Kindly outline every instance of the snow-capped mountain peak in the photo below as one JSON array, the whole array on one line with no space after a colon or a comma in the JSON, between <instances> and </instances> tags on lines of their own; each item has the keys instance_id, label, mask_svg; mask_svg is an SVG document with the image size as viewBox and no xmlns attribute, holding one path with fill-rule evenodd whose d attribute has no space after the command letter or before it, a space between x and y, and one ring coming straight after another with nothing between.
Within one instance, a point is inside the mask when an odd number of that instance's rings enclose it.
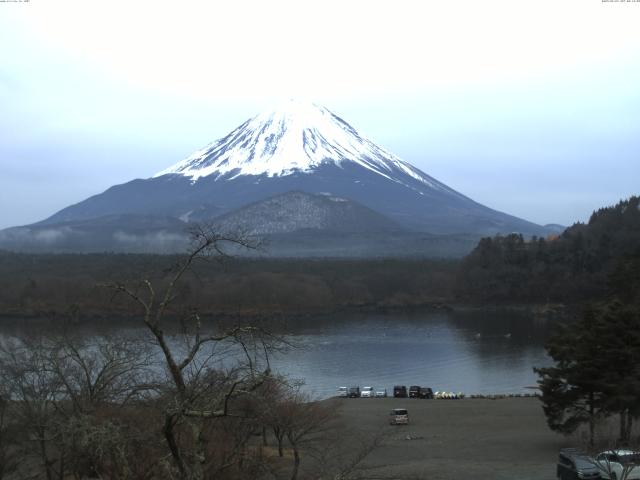
<instances>
[{"instance_id":1,"label":"snow-capped mountain peak","mask_svg":"<svg viewBox=\"0 0 640 480\"><path fill-rule=\"evenodd\" d=\"M228 180L244 175L285 176L301 172L309 173L323 164L331 163L341 166L345 162L353 162L396 183L408 184L402 177L406 175L429 187L457 193L362 136L350 125L327 109L312 103L290 100L271 111L266 112L248 120L226 136L210 144L169 168L157 173L154 177L170 174L176 174L188 177L194 182L202 177L221 176Z\"/></svg>"}]
</instances>

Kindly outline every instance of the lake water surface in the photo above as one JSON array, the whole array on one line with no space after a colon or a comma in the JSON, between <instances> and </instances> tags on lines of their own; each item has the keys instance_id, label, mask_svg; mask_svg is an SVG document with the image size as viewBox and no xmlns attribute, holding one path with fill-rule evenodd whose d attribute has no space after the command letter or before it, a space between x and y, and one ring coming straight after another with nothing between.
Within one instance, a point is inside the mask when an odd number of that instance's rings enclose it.
<instances>
[{"instance_id":1,"label":"lake water surface","mask_svg":"<svg viewBox=\"0 0 640 480\"><path fill-rule=\"evenodd\" d=\"M532 393L525 387L535 385L537 377L533 371L533 366L545 366L551 363L542 346L551 329L551 323L519 312L494 310L468 311L414 313L354 314L310 319L288 323L288 338L300 347L291 350L285 355L277 355L272 361L272 368L294 379L304 379L306 391L317 398L335 395L338 386L367 385L386 388L391 392L394 385L421 385L434 389L467 393ZM36 323L14 320L0 322L0 336L47 330ZM124 329L134 333L146 334L134 321L107 328ZM81 327L90 336L92 326L85 324Z\"/></svg>"},{"instance_id":2,"label":"lake water surface","mask_svg":"<svg viewBox=\"0 0 640 480\"><path fill-rule=\"evenodd\" d=\"M305 379L307 390L321 397L335 395L337 387L350 385L385 387L391 392L393 385L418 385L431 387L434 391L441 390L470 393L531 393L527 386L535 385L537 377L533 371L533 366L545 366L550 363L543 346L551 326L545 321L537 321L529 316L521 314L492 312L448 312L440 313L365 315L352 316L326 324L322 323L302 329L292 337L303 346L274 361L275 368L294 377Z\"/></svg>"}]
</instances>

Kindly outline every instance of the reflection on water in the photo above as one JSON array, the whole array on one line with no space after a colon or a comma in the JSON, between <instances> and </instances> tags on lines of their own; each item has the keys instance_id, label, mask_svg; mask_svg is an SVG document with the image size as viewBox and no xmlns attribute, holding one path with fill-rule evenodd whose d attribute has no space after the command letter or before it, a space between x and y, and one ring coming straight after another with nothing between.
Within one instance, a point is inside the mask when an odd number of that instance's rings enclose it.
<instances>
[{"instance_id":1,"label":"reflection on water","mask_svg":"<svg viewBox=\"0 0 640 480\"><path fill-rule=\"evenodd\" d=\"M472 312L369 315L351 316L344 320L313 326L309 325L291 337L306 347L291 352L274 362L275 367L291 376L305 379L307 389L319 397L334 396L337 386L366 385L386 387L389 392L395 384L428 386L434 389L469 393L531 393L524 387L536 384L536 376L531 368L550 364L542 345L550 330L548 322L539 322L523 313Z\"/></svg>"},{"instance_id":2,"label":"reflection on water","mask_svg":"<svg viewBox=\"0 0 640 480\"><path fill-rule=\"evenodd\" d=\"M272 368L294 379L305 379L307 391L318 398L334 395L338 386L365 385L386 387L389 392L395 384L429 386L434 390L461 391L467 393L510 393L531 392L523 387L534 385L537 379L531 367L550 364L542 345L550 330L550 324L521 313L492 311L470 311L466 312L359 314L310 319L288 323L287 338L300 347L278 356L272 360ZM81 332L89 336L124 330L134 335L145 333L135 321L123 322L84 323L74 327L75 333ZM0 325L0 336L53 331L52 322L34 321L4 321Z\"/></svg>"}]
</instances>

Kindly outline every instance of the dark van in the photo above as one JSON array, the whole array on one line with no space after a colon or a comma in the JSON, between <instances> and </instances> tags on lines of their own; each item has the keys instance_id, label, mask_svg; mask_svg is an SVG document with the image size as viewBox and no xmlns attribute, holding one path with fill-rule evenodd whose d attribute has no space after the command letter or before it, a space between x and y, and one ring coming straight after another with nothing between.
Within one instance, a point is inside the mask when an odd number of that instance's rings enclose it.
<instances>
[{"instance_id":1,"label":"dark van","mask_svg":"<svg viewBox=\"0 0 640 480\"><path fill-rule=\"evenodd\" d=\"M409 397L412 398L418 398L419 396L419 392L421 387L419 386L413 385L415 386L410 386L409 391Z\"/></svg>"},{"instance_id":2,"label":"dark van","mask_svg":"<svg viewBox=\"0 0 640 480\"><path fill-rule=\"evenodd\" d=\"M406 398L407 396L407 390L406 386L394 386L393 393L394 397Z\"/></svg>"},{"instance_id":3,"label":"dark van","mask_svg":"<svg viewBox=\"0 0 640 480\"><path fill-rule=\"evenodd\" d=\"M351 386L353 387L349 387L347 396L349 397L347 398L359 398L360 396L360 390L359 386Z\"/></svg>"},{"instance_id":4,"label":"dark van","mask_svg":"<svg viewBox=\"0 0 640 480\"><path fill-rule=\"evenodd\" d=\"M421 387L418 393L418 398L427 399L433 399L434 397L433 391L431 388L427 387Z\"/></svg>"}]
</instances>

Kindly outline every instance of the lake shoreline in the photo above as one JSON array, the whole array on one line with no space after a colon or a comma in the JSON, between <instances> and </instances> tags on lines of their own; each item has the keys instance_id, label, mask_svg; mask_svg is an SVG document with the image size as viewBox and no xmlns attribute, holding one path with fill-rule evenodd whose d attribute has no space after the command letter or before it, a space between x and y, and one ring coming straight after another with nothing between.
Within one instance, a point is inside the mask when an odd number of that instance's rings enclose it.
<instances>
[{"instance_id":1,"label":"lake shoreline","mask_svg":"<svg viewBox=\"0 0 640 480\"><path fill-rule=\"evenodd\" d=\"M254 311L226 312L202 312L201 316L205 321L222 322L227 322L235 320L265 322L285 319L295 321L301 319L324 318L334 316L368 314L416 313L453 312L510 312L528 314L539 317L549 317L565 319L574 317L584 308L584 304L542 303L506 303L502 304L494 303L488 304L472 302L446 301L435 301L417 304L405 305L380 305L372 304L352 306L344 306L326 311L286 312L276 312L258 313ZM40 311L30 312L13 310L9 311L0 312L0 325L5 320L48 321L55 321L67 319L72 323L111 322L133 322L141 320L141 313L126 314L121 312L97 313L91 313L84 315L79 312Z\"/></svg>"}]
</instances>

